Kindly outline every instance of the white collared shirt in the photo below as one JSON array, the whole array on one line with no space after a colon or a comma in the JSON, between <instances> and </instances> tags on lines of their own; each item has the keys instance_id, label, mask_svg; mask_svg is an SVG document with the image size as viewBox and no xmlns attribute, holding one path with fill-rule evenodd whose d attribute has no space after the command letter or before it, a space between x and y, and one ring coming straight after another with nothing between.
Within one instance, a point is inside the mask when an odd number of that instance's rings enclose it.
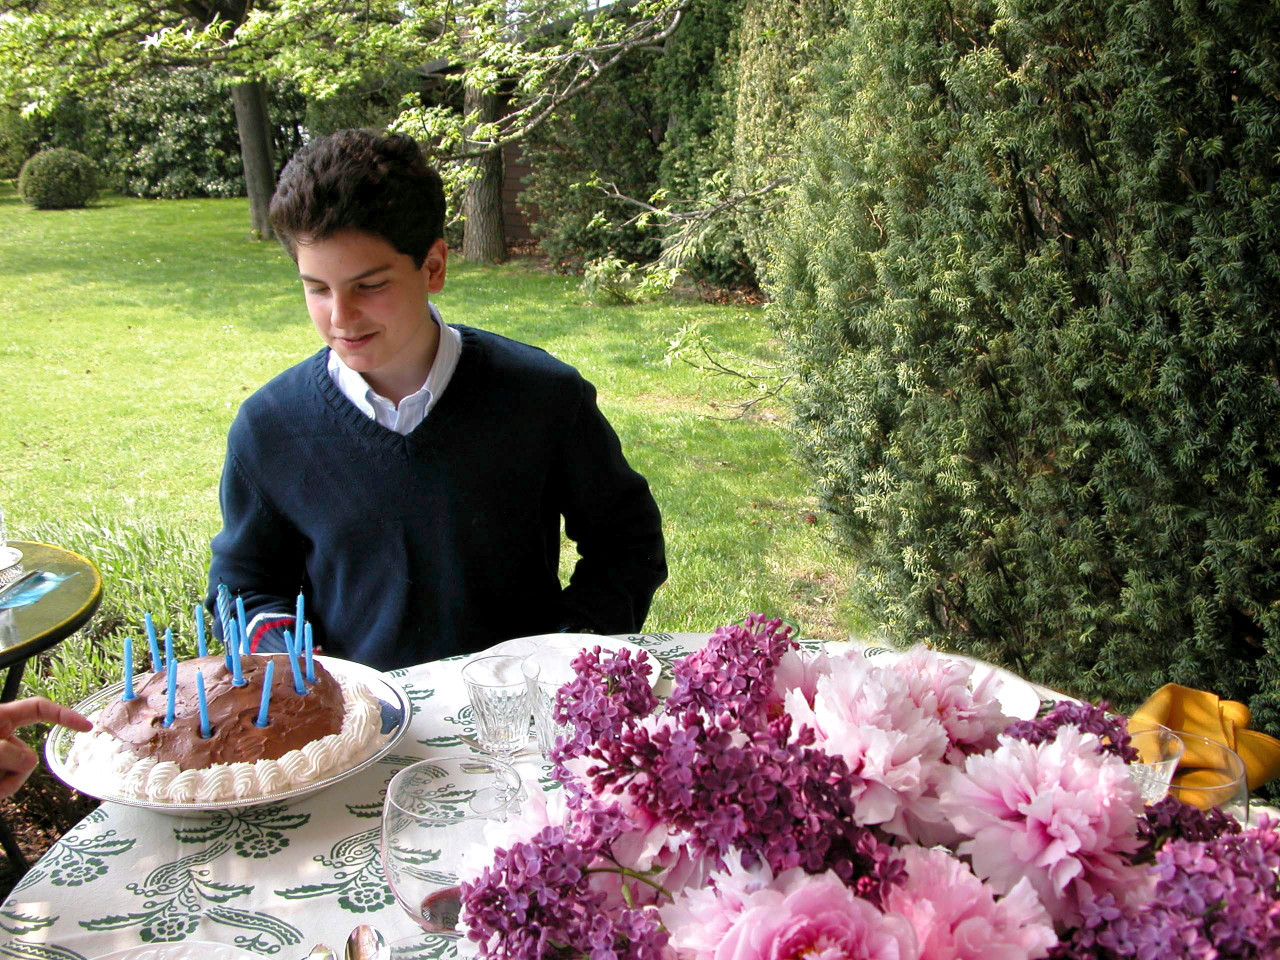
<instances>
[{"instance_id":1,"label":"white collared shirt","mask_svg":"<svg viewBox=\"0 0 1280 960\"><path fill-rule=\"evenodd\" d=\"M457 330L443 323L433 303L429 305L430 315L439 327L440 334L435 358L423 386L402 400L398 406L374 391L359 373L353 370L330 348L327 369L330 377L341 392L360 410L382 426L402 435L406 435L416 428L426 417L446 388L456 368L461 350L461 337Z\"/></svg>"}]
</instances>

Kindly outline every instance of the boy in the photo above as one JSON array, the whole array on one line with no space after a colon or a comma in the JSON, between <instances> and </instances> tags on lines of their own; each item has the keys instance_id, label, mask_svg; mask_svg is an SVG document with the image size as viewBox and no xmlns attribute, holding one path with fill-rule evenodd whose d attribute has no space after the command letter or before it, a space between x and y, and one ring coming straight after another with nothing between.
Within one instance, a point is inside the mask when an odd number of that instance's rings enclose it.
<instances>
[{"instance_id":1,"label":"boy","mask_svg":"<svg viewBox=\"0 0 1280 960\"><path fill-rule=\"evenodd\" d=\"M213 539L208 608L213 611L219 583L244 600L254 650L283 650L283 630L294 630L295 597L302 589L316 644L331 654L386 669L479 650L508 638L565 630L617 633L638 631L666 568L659 512L644 479L627 465L616 436L596 406L594 389L576 371L538 349L469 327L444 325L429 298L443 288L448 250L442 238L445 202L440 179L410 137L347 130L313 141L286 164L270 206L271 224L298 266L308 310L326 348L276 377L245 402L231 427L220 493L224 529ZM581 556L569 584L562 589L557 576L561 517Z\"/></svg>"}]
</instances>

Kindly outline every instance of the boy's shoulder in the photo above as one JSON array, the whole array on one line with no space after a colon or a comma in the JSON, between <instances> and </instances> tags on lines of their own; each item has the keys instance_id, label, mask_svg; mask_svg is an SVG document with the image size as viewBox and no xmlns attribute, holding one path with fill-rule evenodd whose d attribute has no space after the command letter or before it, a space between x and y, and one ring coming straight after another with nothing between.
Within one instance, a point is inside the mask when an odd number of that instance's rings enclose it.
<instances>
[{"instance_id":1,"label":"boy's shoulder","mask_svg":"<svg viewBox=\"0 0 1280 960\"><path fill-rule=\"evenodd\" d=\"M469 349L480 352L487 363L498 373L505 375L524 375L536 378L549 378L555 380L580 380L580 375L576 369L555 357L542 348L506 337L497 333L459 324L452 324L462 337L464 357Z\"/></svg>"},{"instance_id":2,"label":"boy's shoulder","mask_svg":"<svg viewBox=\"0 0 1280 960\"><path fill-rule=\"evenodd\" d=\"M297 421L304 405L319 397L314 387L318 369L323 370L328 348L324 347L318 352L282 371L248 397L240 407L233 424L233 431L253 425L259 429L273 423L284 424Z\"/></svg>"}]
</instances>

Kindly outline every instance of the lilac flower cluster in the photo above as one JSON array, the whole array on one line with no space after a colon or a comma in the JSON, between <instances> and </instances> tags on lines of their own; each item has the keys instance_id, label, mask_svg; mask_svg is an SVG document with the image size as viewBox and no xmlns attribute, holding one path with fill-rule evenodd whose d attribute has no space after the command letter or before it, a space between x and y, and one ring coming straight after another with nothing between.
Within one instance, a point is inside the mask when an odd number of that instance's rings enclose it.
<instances>
[{"instance_id":1,"label":"lilac flower cluster","mask_svg":"<svg viewBox=\"0 0 1280 960\"><path fill-rule=\"evenodd\" d=\"M1133 856L1133 862L1149 862L1166 842L1176 839L1188 841L1208 841L1225 834L1239 834L1242 827L1231 817L1216 809L1204 811L1172 797L1166 797L1156 803L1147 806L1144 817L1138 822L1138 837L1144 844Z\"/></svg>"},{"instance_id":2,"label":"lilac flower cluster","mask_svg":"<svg viewBox=\"0 0 1280 960\"><path fill-rule=\"evenodd\" d=\"M857 881L869 900L878 903L880 886L897 876L897 865L889 860L890 849L853 820L852 786L858 781L841 758L811 748L814 733L806 728L792 739L790 717L785 715L754 729L744 729L737 718L726 712L713 719L692 708L654 724L635 724L613 739L594 744L583 755L591 761L586 777L593 793L625 794L629 803L688 835L691 848L697 856L709 856L720 866L728 849L737 847L747 868L763 860L776 874L798 866L814 874L830 867L848 884Z\"/></svg>"},{"instance_id":3,"label":"lilac flower cluster","mask_svg":"<svg viewBox=\"0 0 1280 960\"><path fill-rule=\"evenodd\" d=\"M1065 725L1074 725L1084 732L1096 734L1103 742L1099 751L1112 753L1129 763L1139 760L1137 751L1131 747L1125 717L1106 713L1106 704L1095 705L1061 700L1048 714L1035 720L1014 722L1005 729L1004 735L1036 744L1052 741L1056 737L1058 729Z\"/></svg>"},{"instance_id":4,"label":"lilac flower cluster","mask_svg":"<svg viewBox=\"0 0 1280 960\"><path fill-rule=\"evenodd\" d=\"M1154 899L1139 910L1121 910L1110 896L1096 900L1084 910L1084 921L1071 938L1051 952L1052 960L1120 960L1124 958L1179 960L1183 958L1249 960L1271 960L1280 955L1280 835L1267 822L1244 832L1226 833L1210 841L1171 840L1156 855L1157 882Z\"/></svg>"},{"instance_id":5,"label":"lilac flower cluster","mask_svg":"<svg viewBox=\"0 0 1280 960\"><path fill-rule=\"evenodd\" d=\"M718 629L704 648L682 659L674 668L674 689L667 702L667 712L677 715L691 709L730 714L746 727L773 713L780 712L781 702L774 688L774 674L784 654L797 649L799 645L790 637L790 629L778 619L766 620L762 615L752 614L740 625L723 626Z\"/></svg>"},{"instance_id":6,"label":"lilac flower cluster","mask_svg":"<svg viewBox=\"0 0 1280 960\"><path fill-rule=\"evenodd\" d=\"M658 703L647 678L654 667L647 653L641 651L633 661L630 649L623 648L615 653L604 653L597 647L583 652L572 662L577 678L563 686L557 696L553 715L557 723L574 725L575 733L564 755L577 756L590 743L614 738L631 719L649 715Z\"/></svg>"},{"instance_id":7,"label":"lilac flower cluster","mask_svg":"<svg viewBox=\"0 0 1280 960\"><path fill-rule=\"evenodd\" d=\"M576 821L575 828L548 826L530 841L497 850L494 863L474 882L461 884L462 909L468 917L468 938L481 944L482 955L497 960L540 960L567 954L588 956L592 960L661 960L668 938L653 909L605 910L605 894L590 887L591 864L622 828L615 807L611 813L599 809L596 817Z\"/></svg>"}]
</instances>

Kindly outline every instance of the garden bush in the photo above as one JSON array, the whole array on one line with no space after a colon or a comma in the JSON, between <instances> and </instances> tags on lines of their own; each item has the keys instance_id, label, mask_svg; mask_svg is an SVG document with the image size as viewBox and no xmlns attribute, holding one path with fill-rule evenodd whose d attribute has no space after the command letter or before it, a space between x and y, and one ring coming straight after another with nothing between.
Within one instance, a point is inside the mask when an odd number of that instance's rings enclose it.
<instances>
[{"instance_id":1,"label":"garden bush","mask_svg":"<svg viewBox=\"0 0 1280 960\"><path fill-rule=\"evenodd\" d=\"M24 163L33 153L34 134L30 122L15 109L0 107L0 179L13 179L17 177Z\"/></svg>"},{"instance_id":2,"label":"garden bush","mask_svg":"<svg viewBox=\"0 0 1280 960\"><path fill-rule=\"evenodd\" d=\"M651 77L652 57L629 59L593 88L591 96L573 101L563 115L540 127L523 146L524 159L533 168L519 199L526 212L537 211L532 227L541 249L560 270L579 271L588 260L615 256L633 263L653 260L660 252L660 231L656 225L633 222L641 211L635 205L609 197L594 181L608 181L624 195L646 200L657 187L661 123Z\"/></svg>"},{"instance_id":3,"label":"garden bush","mask_svg":"<svg viewBox=\"0 0 1280 960\"><path fill-rule=\"evenodd\" d=\"M730 230L738 237L757 277L765 278L772 259L770 247L777 234L782 196L790 189L787 182L797 159L794 144L797 123L812 97L813 72L827 43L844 21L838 0L799 0L781 5L773 0L744 0L733 45L736 52L728 88L733 113L730 188L741 196L763 191L759 198L733 207Z\"/></svg>"},{"instance_id":4,"label":"garden bush","mask_svg":"<svg viewBox=\"0 0 1280 960\"><path fill-rule=\"evenodd\" d=\"M185 67L136 80L109 92L98 106L105 114L106 133L101 152L120 191L138 197L163 198L245 196L245 189L238 133L230 90L214 73L201 68ZM275 84L269 88L273 147L277 168L302 145L300 126L306 102L287 86Z\"/></svg>"},{"instance_id":5,"label":"garden bush","mask_svg":"<svg viewBox=\"0 0 1280 960\"><path fill-rule=\"evenodd\" d=\"M18 193L24 202L38 209L58 209L83 207L97 196L98 188L96 168L92 159L79 152L63 148L55 148L35 154L23 164L18 181Z\"/></svg>"},{"instance_id":6,"label":"garden bush","mask_svg":"<svg viewBox=\"0 0 1280 960\"><path fill-rule=\"evenodd\" d=\"M1247 1L1194 6L1165 0L1104 0L1086 5L1030 0L901 3L847 0L848 24L819 75L820 103L803 127L805 170L789 202L773 313L799 378L792 397L798 446L846 540L864 558L853 588L888 636L904 641L924 640L1001 662L1065 691L1131 706L1169 680L1249 701L1260 726L1280 725L1280 326L1280 183L1275 151L1280 124L1280 11Z\"/></svg>"},{"instance_id":7,"label":"garden bush","mask_svg":"<svg viewBox=\"0 0 1280 960\"><path fill-rule=\"evenodd\" d=\"M734 38L744 0L693 0L654 68L654 80L661 92L660 105L666 118L657 182L672 210L680 212L715 207L732 193L729 173L732 162L734 116L730 92L735 54ZM696 279L719 285L754 285L757 279L731 216L714 216L703 221L689 236L682 265Z\"/></svg>"}]
</instances>

